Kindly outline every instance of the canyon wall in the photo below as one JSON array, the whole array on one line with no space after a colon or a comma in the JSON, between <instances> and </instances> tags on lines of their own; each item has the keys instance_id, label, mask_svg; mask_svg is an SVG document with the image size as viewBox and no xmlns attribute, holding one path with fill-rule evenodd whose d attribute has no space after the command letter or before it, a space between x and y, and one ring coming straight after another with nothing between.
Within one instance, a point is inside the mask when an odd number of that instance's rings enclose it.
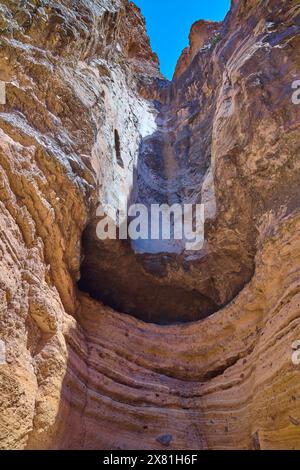
<instances>
[{"instance_id":1,"label":"canyon wall","mask_svg":"<svg viewBox=\"0 0 300 470\"><path fill-rule=\"evenodd\" d=\"M299 2L295 0L234 0L223 24L199 21L192 27L189 47L181 54L172 83L160 75L158 59L151 49L139 8L125 0L33 0L21 2L7 0L0 2L0 80L6 83L6 102L0 109L0 449L163 449L300 449L299 366L292 359L294 342L300 339L299 307L300 303L299 106L292 103L292 83L299 78ZM204 203L206 212L205 241L202 250L190 253L180 244L151 246L123 241L100 241L96 235L98 205L115 205L120 196L125 205L133 201L152 203Z\"/></svg>"}]
</instances>

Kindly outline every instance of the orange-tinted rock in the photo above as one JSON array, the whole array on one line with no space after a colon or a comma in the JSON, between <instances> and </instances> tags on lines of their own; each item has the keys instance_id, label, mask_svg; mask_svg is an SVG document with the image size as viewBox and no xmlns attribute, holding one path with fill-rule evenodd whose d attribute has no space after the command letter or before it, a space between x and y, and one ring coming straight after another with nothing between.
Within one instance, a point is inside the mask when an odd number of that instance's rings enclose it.
<instances>
[{"instance_id":1,"label":"orange-tinted rock","mask_svg":"<svg viewBox=\"0 0 300 470\"><path fill-rule=\"evenodd\" d=\"M124 0L77 1L46 2L33 1L22 6L8 0L1 3L0 16L1 39L0 59L1 79L6 82L7 102L0 109L0 449L166 449L249 449L300 449L299 366L293 359L296 341L300 339L299 306L300 287L299 152L299 107L291 102L293 80L299 79L299 14L297 1L233 2L231 12L210 38L215 25L199 22L192 29L190 50L180 59L174 83L167 83L159 74L157 57L152 53L139 10ZM157 185L159 198L178 193L181 201L193 197L206 203L209 213L204 252L187 267L184 253L163 264L161 255L153 259L138 257L132 247L118 245L97 247L94 229L97 202L120 195L128 201L137 168L143 184L137 188L142 199L154 198L150 175L167 177ZM97 283L97 270L112 281L106 284L120 304L125 301L119 286L131 285L130 302L137 307L136 292L140 293L144 319L172 323L164 326L143 321L112 309L78 290L77 283L84 268L90 281ZM139 149L148 136L153 159ZM163 150L155 152L156 141L163 141ZM112 258L116 246L123 259ZM204 318L184 325L177 321ZM154 286L155 304L148 304ZM203 297L214 304L206 309Z\"/></svg>"},{"instance_id":2,"label":"orange-tinted rock","mask_svg":"<svg viewBox=\"0 0 300 470\"><path fill-rule=\"evenodd\" d=\"M189 39L189 46L183 52L177 64L176 69L174 74L174 78L177 79L188 67L200 49L208 49L214 46L220 39L220 31L223 25L220 23L209 21L199 20L193 24L190 32Z\"/></svg>"}]
</instances>

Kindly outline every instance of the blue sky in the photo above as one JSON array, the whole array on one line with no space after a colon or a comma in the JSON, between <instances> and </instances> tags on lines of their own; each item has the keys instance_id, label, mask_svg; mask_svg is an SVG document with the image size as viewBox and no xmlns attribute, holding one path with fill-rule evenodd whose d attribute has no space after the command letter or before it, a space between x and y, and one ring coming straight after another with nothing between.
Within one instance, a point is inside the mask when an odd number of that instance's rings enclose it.
<instances>
[{"instance_id":1,"label":"blue sky","mask_svg":"<svg viewBox=\"0 0 300 470\"><path fill-rule=\"evenodd\" d=\"M230 0L134 0L134 3L141 8L142 12L146 19L147 30L150 37L153 50L158 54L160 61L162 73L168 78L172 78L176 63L182 51L188 44L188 37L191 26L194 22L200 19L219 21L223 19L230 8Z\"/></svg>"}]
</instances>

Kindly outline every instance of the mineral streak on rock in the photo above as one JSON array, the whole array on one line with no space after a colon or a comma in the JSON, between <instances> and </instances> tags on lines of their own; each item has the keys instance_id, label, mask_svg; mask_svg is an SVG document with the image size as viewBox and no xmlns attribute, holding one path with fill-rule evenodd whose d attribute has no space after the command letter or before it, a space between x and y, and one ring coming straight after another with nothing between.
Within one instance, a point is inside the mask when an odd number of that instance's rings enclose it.
<instances>
[{"instance_id":1,"label":"mineral streak on rock","mask_svg":"<svg viewBox=\"0 0 300 470\"><path fill-rule=\"evenodd\" d=\"M161 76L157 57L151 50L140 9L126 0L34 0L19 2L4 0L0 6L0 79L6 83L6 102L0 108L0 449L163 449L260 449L300 449L299 366L292 361L293 344L300 339L300 210L299 107L292 103L292 83L300 77L299 41L300 21L298 0L232 1L231 10L222 24L198 22L191 28L190 45L179 60L172 83ZM124 202L201 202L206 204L206 235L204 249L193 257L179 245L170 251L150 250L122 241L100 242L96 236L98 202L114 204L120 195Z\"/></svg>"}]
</instances>

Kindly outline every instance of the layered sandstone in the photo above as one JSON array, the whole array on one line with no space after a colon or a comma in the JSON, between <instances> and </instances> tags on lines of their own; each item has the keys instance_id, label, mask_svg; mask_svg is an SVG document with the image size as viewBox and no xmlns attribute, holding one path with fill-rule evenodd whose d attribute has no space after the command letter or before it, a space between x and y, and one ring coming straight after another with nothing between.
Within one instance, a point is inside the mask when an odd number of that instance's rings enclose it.
<instances>
[{"instance_id":1,"label":"layered sandstone","mask_svg":"<svg viewBox=\"0 0 300 470\"><path fill-rule=\"evenodd\" d=\"M6 81L7 105L0 105L0 385L0 447L14 449L162 449L166 443L173 449L300 448L299 367L292 362L292 343L300 337L299 312L300 279L299 160L299 108L291 101L291 85L299 70L299 1L269 0L232 1L231 11L222 24L196 23L191 32L189 48L180 59L173 82L167 82L159 73L157 57L151 50L140 11L126 0L28 1L22 3L6 0L0 6L1 50L1 80ZM205 244L202 251L193 256L181 246L151 248L119 241L100 243L95 234L97 203L113 203L120 195L126 204L134 199L143 202L203 202L206 206Z\"/></svg>"},{"instance_id":2,"label":"layered sandstone","mask_svg":"<svg viewBox=\"0 0 300 470\"><path fill-rule=\"evenodd\" d=\"M253 275L260 225L271 210L279 219L283 210L287 215L298 204L299 162L297 155L299 144L297 107L291 102L291 85L295 79L298 59L297 48L292 45L297 39L297 5L287 5L273 19L271 7L262 2L258 5L250 2L247 9L234 3L231 13L218 28L219 41L215 42L217 26L201 22L192 28L190 54L193 58L180 73L185 54L180 58L174 81L168 84L155 76L152 81L139 77L140 92L154 105L150 112L155 115L152 130L141 136L131 190L125 201L142 203L149 206L154 203L204 203L206 215L205 242L203 249L197 252L189 252L179 243L171 245L138 241L130 245L118 242L100 243L96 235L97 218L93 217L85 232L83 240L84 259L82 267L81 288L114 308L149 321L161 322L197 320L213 313L233 299ZM282 108L287 115L282 118Z\"/></svg>"}]
</instances>

